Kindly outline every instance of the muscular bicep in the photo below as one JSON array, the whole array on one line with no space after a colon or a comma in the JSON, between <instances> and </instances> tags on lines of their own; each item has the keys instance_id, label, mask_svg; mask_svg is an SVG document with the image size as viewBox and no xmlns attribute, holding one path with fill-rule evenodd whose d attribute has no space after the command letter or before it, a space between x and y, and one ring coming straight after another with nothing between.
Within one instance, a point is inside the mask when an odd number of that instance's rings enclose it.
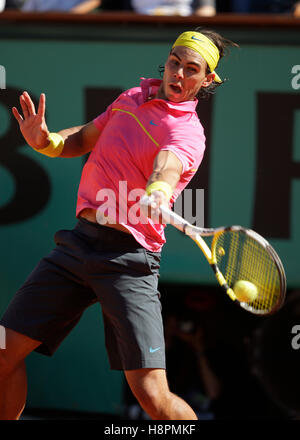
<instances>
[{"instance_id":1,"label":"muscular bicep","mask_svg":"<svg viewBox=\"0 0 300 440\"><path fill-rule=\"evenodd\" d=\"M153 166L153 171L148 181L147 185L148 185L156 181L164 181L170 184L173 189L174 190L180 178L183 169L182 162L178 158L173 152L167 150L163 150L158 153L154 161Z\"/></svg>"},{"instance_id":2,"label":"muscular bicep","mask_svg":"<svg viewBox=\"0 0 300 440\"><path fill-rule=\"evenodd\" d=\"M61 157L76 157L84 155L90 152L94 147L101 133L101 132L95 125L92 121L82 126L76 127L60 131L60 135L61 134L65 140L65 145Z\"/></svg>"},{"instance_id":3,"label":"muscular bicep","mask_svg":"<svg viewBox=\"0 0 300 440\"><path fill-rule=\"evenodd\" d=\"M101 131L97 128L93 122L90 122L83 127L81 131L82 131L82 148L84 149L86 153L90 152L94 147L101 133Z\"/></svg>"}]
</instances>

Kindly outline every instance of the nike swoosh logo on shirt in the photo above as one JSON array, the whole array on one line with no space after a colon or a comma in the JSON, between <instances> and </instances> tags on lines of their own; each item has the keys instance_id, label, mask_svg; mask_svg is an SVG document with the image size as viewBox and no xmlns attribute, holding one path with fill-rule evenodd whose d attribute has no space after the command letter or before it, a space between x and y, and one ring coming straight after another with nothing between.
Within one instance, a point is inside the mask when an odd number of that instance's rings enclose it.
<instances>
[{"instance_id":1,"label":"nike swoosh logo on shirt","mask_svg":"<svg viewBox=\"0 0 300 440\"><path fill-rule=\"evenodd\" d=\"M154 121L151 120L150 123L150 125L159 126L155 123L154 122Z\"/></svg>"},{"instance_id":2,"label":"nike swoosh logo on shirt","mask_svg":"<svg viewBox=\"0 0 300 440\"><path fill-rule=\"evenodd\" d=\"M153 349L151 346L149 349L150 353L153 353L161 349L160 348L160 347Z\"/></svg>"}]
</instances>

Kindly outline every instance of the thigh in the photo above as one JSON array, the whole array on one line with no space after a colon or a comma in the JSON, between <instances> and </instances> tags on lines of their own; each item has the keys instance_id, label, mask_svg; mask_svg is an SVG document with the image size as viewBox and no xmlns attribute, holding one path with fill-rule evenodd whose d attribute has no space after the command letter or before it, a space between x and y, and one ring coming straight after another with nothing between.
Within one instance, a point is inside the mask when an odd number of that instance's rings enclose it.
<instances>
[{"instance_id":1,"label":"thigh","mask_svg":"<svg viewBox=\"0 0 300 440\"><path fill-rule=\"evenodd\" d=\"M24 336L24 346L27 338L41 342L35 349L39 352L49 355L53 354L63 340L76 324L87 307L98 300L93 293L80 279L76 260L57 248L46 257L42 259L12 299L0 321L1 325ZM15 344L20 342L18 338L14 338Z\"/></svg>"},{"instance_id":2,"label":"thigh","mask_svg":"<svg viewBox=\"0 0 300 440\"><path fill-rule=\"evenodd\" d=\"M106 347L108 352L111 369L128 370L143 368L165 368L165 349L163 325L161 310L160 294L157 289L158 279L158 263L149 259L145 251L141 249L137 251L132 251L119 254L115 253L110 255L104 253L96 258L89 268L91 277L90 282L101 304L104 318ZM105 270L97 277L97 267L105 264ZM101 259L100 263L95 260Z\"/></svg>"}]
</instances>

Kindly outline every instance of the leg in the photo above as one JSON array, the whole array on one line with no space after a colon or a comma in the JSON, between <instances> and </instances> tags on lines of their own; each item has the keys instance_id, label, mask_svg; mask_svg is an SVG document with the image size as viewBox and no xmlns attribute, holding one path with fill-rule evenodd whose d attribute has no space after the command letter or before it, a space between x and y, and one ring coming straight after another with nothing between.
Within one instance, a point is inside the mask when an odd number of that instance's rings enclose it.
<instances>
[{"instance_id":1,"label":"leg","mask_svg":"<svg viewBox=\"0 0 300 440\"><path fill-rule=\"evenodd\" d=\"M183 400L181 398L170 392L167 381L166 374L164 369L141 369L124 371L128 383L133 393L146 413L154 420L197 420L197 416L189 405Z\"/></svg>"},{"instance_id":2,"label":"leg","mask_svg":"<svg viewBox=\"0 0 300 440\"><path fill-rule=\"evenodd\" d=\"M84 263L86 248L83 242L71 231L59 231L55 238L57 246L46 258L42 259L10 302L0 322L2 326L6 328L6 349L0 351L0 419L18 419L25 405L27 384L26 385L25 357L36 348L43 354L52 355L63 340L78 322L83 312L87 307L96 302L96 298L93 292L84 281L86 267Z\"/></svg>"},{"instance_id":3,"label":"leg","mask_svg":"<svg viewBox=\"0 0 300 440\"><path fill-rule=\"evenodd\" d=\"M25 406L27 391L27 384L25 363L23 359L41 343L26 336L9 329L6 329L6 348L1 350L0 351L0 387L1 391L0 396L0 420L18 420Z\"/></svg>"}]
</instances>

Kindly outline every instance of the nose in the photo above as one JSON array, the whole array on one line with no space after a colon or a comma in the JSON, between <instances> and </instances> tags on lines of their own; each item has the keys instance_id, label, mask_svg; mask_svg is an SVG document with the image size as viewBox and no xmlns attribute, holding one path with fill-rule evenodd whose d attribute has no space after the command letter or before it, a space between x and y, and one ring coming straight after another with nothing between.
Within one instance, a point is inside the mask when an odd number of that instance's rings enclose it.
<instances>
[{"instance_id":1,"label":"nose","mask_svg":"<svg viewBox=\"0 0 300 440\"><path fill-rule=\"evenodd\" d=\"M178 79L182 79L184 75L183 72L183 67L179 67L174 73L174 77L176 77Z\"/></svg>"}]
</instances>

